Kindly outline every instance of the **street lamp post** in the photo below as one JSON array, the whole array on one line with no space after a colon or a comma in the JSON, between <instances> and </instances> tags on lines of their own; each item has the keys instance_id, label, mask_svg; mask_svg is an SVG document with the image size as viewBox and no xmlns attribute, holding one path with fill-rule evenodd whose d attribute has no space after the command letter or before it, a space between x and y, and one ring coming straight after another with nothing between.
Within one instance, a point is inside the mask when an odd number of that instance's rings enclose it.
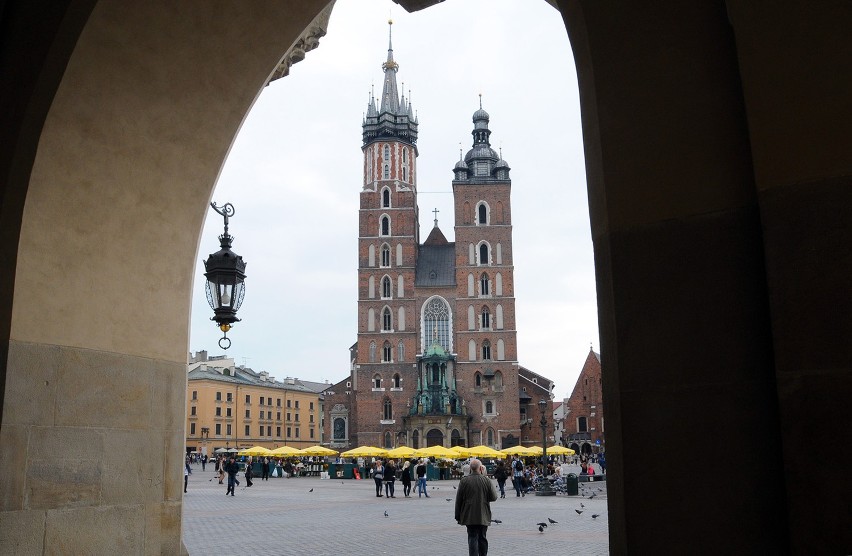
<instances>
[{"instance_id":1,"label":"street lamp post","mask_svg":"<svg viewBox=\"0 0 852 556\"><path fill-rule=\"evenodd\" d=\"M540 423L542 435L542 462L543 476L539 483L539 487L534 494L537 496L554 496L556 493L552 488L549 480L547 476L547 457L546 448L547 438L546 431L547 423L546 414L548 402L544 399L540 399L539 404L541 415Z\"/></svg>"},{"instance_id":2,"label":"street lamp post","mask_svg":"<svg viewBox=\"0 0 852 556\"><path fill-rule=\"evenodd\" d=\"M233 205L228 203L219 208L215 203L210 203L213 210L224 217L224 233L219 236L221 250L210 255L205 262L206 291L208 303L215 313L212 319L216 322L223 333L223 337L219 341L219 346L225 350L230 347L231 342L227 335L233 324L241 320L236 316L242 302L245 292L245 274L246 262L238 255L231 250L233 238L228 231L229 218L236 214Z\"/></svg>"}]
</instances>

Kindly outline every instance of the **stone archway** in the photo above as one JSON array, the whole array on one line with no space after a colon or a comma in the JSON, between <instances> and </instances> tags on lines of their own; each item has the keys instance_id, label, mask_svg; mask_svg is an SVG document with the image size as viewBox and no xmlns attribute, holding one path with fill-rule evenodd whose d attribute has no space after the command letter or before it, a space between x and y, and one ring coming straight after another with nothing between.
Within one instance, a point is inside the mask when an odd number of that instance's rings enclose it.
<instances>
[{"instance_id":1,"label":"stone archway","mask_svg":"<svg viewBox=\"0 0 852 556\"><path fill-rule=\"evenodd\" d=\"M442 432L437 428L433 428L428 431L426 435L426 447L437 446L444 446L444 436Z\"/></svg>"}]
</instances>

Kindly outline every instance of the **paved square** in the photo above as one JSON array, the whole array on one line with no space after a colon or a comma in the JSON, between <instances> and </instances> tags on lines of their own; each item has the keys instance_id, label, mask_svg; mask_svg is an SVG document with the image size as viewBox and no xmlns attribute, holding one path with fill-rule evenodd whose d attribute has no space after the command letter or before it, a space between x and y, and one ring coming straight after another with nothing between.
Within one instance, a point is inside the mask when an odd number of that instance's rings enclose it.
<instances>
[{"instance_id":1,"label":"paved square","mask_svg":"<svg viewBox=\"0 0 852 556\"><path fill-rule=\"evenodd\" d=\"M376 498L374 481L307 478L272 478L265 482L255 479L252 487L246 489L243 475L235 496L225 496L226 485L219 485L209 465L205 473L197 465L189 479L189 492L183 498L183 539L190 556L229 553L249 554L330 556L343 554L359 556L407 553L466 555L466 529L453 520L456 481L429 481L429 498L403 498L401 482L396 481L396 499ZM548 553L567 551L588 555L608 555L608 533L606 483L579 483L586 496L516 497L514 491L507 490L507 497L492 503L492 517L504 523L488 527L489 556ZM540 533L536 524L548 518L558 521Z\"/></svg>"}]
</instances>

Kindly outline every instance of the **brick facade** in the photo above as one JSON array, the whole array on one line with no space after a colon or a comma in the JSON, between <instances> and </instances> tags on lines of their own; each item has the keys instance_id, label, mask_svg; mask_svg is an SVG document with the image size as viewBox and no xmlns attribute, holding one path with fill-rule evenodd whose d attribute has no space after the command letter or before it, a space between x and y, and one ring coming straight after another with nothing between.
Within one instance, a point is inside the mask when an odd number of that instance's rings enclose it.
<instances>
[{"instance_id":1,"label":"brick facade","mask_svg":"<svg viewBox=\"0 0 852 556\"><path fill-rule=\"evenodd\" d=\"M563 401L564 408L564 427L562 441L563 445L572 448L578 453L590 453L605 449L604 407L603 403L600 354L590 350L571 395Z\"/></svg>"}]
</instances>

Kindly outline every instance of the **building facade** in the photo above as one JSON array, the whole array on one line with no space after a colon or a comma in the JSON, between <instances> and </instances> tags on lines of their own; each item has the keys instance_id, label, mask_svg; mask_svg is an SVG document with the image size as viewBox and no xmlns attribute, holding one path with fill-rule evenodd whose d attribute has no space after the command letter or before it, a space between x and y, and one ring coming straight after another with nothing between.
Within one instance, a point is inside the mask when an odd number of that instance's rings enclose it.
<instances>
[{"instance_id":1,"label":"building facade","mask_svg":"<svg viewBox=\"0 0 852 556\"><path fill-rule=\"evenodd\" d=\"M574 450L579 454L596 453L605 449L604 406L603 402L600 354L590 350L571 395L563 400L563 425L562 444Z\"/></svg>"},{"instance_id":2,"label":"building facade","mask_svg":"<svg viewBox=\"0 0 852 556\"><path fill-rule=\"evenodd\" d=\"M301 448L323 443L322 402L319 391L328 386L288 377L278 382L265 371L257 372L244 366L236 366L232 358L221 356L208 357L207 351L199 351L195 356L191 356L187 371L186 453L212 454L218 448L246 448L258 445L271 449L286 445Z\"/></svg>"},{"instance_id":3,"label":"building facade","mask_svg":"<svg viewBox=\"0 0 852 556\"><path fill-rule=\"evenodd\" d=\"M351 350L351 375L325 392L328 434L333 448L361 445L422 447L484 444L501 448L521 443L521 412L514 298L510 166L490 145L489 114L481 107L473 113L472 148L453 167L454 224L455 242L449 242L439 227L436 211L432 231L421 245L419 234L417 150L418 122L411 104L397 89L397 64L389 41L381 98L370 98L363 124L363 172L360 198L358 256L358 340Z\"/></svg>"}]
</instances>

